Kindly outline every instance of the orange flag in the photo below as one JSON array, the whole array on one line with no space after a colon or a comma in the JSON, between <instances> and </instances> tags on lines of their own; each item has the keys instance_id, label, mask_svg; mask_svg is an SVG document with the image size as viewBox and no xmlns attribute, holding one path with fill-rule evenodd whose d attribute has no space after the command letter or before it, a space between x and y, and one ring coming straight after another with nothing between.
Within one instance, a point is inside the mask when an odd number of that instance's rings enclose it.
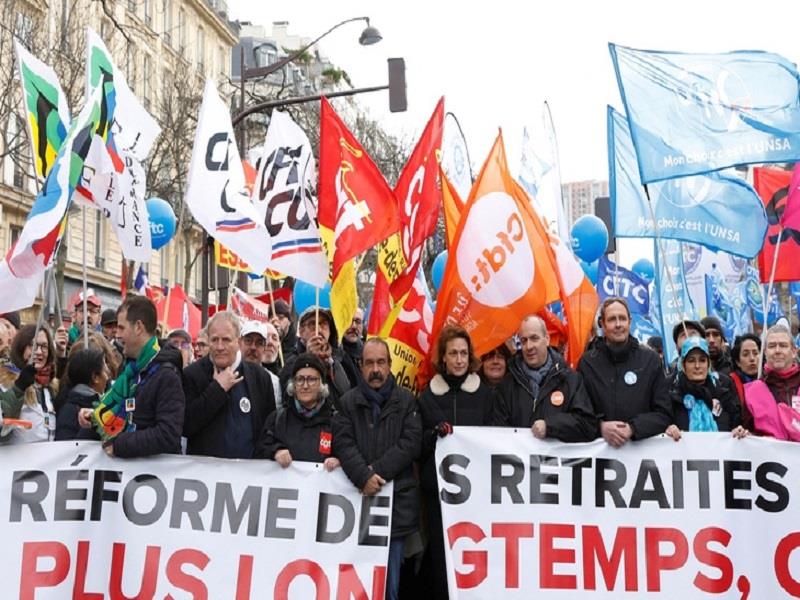
<instances>
[{"instance_id":1,"label":"orange flag","mask_svg":"<svg viewBox=\"0 0 800 600\"><path fill-rule=\"evenodd\" d=\"M357 257L400 228L397 203L393 192L376 166L327 101L322 97L320 123L320 160L318 188L319 209L318 216L320 231L331 265L331 308L338 332L343 332L349 327L357 306L357 298L355 277Z\"/></svg>"},{"instance_id":2,"label":"orange flag","mask_svg":"<svg viewBox=\"0 0 800 600\"><path fill-rule=\"evenodd\" d=\"M440 177L442 184L442 197L445 227L448 248L452 247L453 242L460 218L464 208L464 203L457 191L446 175L443 169L440 168Z\"/></svg>"},{"instance_id":3,"label":"orange flag","mask_svg":"<svg viewBox=\"0 0 800 600\"><path fill-rule=\"evenodd\" d=\"M476 354L488 352L513 335L525 316L539 311L547 304L559 298L558 276L554 269L548 237L539 218L532 211L529 199L516 184L508 169L502 138L500 133L467 201L453 241L438 297L431 340L435 340L444 325L457 323L470 333Z\"/></svg>"}]
</instances>

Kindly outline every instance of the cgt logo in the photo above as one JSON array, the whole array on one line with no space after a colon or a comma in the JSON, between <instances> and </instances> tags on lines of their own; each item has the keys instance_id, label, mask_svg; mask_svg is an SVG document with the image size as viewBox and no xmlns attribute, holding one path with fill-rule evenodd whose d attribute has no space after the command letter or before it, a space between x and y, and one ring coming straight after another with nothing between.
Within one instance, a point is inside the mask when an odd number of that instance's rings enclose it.
<instances>
[{"instance_id":1,"label":"cgt logo","mask_svg":"<svg viewBox=\"0 0 800 600\"><path fill-rule=\"evenodd\" d=\"M505 192L492 192L478 199L469 214L462 235L462 239L469 240L469 244L460 244L458 249L457 264L460 277L471 290L476 300L488 306L501 307L510 305L523 296L533 284L535 267L533 254L521 216L513 199Z\"/></svg>"}]
</instances>

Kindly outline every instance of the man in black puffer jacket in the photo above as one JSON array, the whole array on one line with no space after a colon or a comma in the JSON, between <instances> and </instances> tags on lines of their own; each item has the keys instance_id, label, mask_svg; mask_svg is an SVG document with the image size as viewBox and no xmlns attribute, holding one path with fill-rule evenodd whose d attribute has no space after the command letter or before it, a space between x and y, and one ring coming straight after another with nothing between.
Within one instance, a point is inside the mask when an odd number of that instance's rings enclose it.
<instances>
[{"instance_id":1,"label":"man in black puffer jacket","mask_svg":"<svg viewBox=\"0 0 800 600\"><path fill-rule=\"evenodd\" d=\"M387 573L386 598L397 598L405 537L417 531L419 506L413 464L420 452L422 427L414 396L408 391L397 386L391 371L391 359L388 345L379 338L371 338L364 345L362 359L362 382L340 398L340 412L333 417L333 450L347 476L362 493L369 496L376 495L387 481L394 481L389 558Z\"/></svg>"},{"instance_id":2,"label":"man in black puffer jacket","mask_svg":"<svg viewBox=\"0 0 800 600\"><path fill-rule=\"evenodd\" d=\"M244 361L238 344L242 327L237 317L229 312L217 312L209 321L207 326L210 348L209 354L184 370L186 401L184 435L187 439L187 454L228 458L252 458L267 416L276 409L272 382L267 372L260 364Z\"/></svg>"},{"instance_id":3,"label":"man in black puffer jacket","mask_svg":"<svg viewBox=\"0 0 800 600\"><path fill-rule=\"evenodd\" d=\"M611 446L620 447L630 440L639 440L664 433L673 420L667 384L658 355L640 346L637 340L629 335L630 325L630 313L624 299L611 297L605 300L600 311L599 325L603 328L604 336L597 338L591 348L583 354L578 369L600 422L600 434Z\"/></svg>"},{"instance_id":4,"label":"man in black puffer jacket","mask_svg":"<svg viewBox=\"0 0 800 600\"><path fill-rule=\"evenodd\" d=\"M597 421L589 398L579 375L568 366L557 352L549 348L549 337L544 321L536 315L530 315L522 321L518 334L521 344L521 351L510 361L508 374L495 391L493 405L493 424L500 426L529 427L538 439L553 438L566 442L586 442L596 438Z\"/></svg>"}]
</instances>

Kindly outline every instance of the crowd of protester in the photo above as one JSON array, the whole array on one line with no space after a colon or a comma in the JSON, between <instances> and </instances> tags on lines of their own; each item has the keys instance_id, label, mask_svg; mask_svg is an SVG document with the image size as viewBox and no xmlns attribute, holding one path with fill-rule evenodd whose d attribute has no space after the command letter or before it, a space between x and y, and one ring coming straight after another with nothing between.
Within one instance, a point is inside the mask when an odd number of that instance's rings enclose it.
<instances>
[{"instance_id":1,"label":"crowd of protester","mask_svg":"<svg viewBox=\"0 0 800 600\"><path fill-rule=\"evenodd\" d=\"M81 439L100 440L109 456L134 457L171 453L228 458L269 459L288 469L294 460L322 463L327 470L340 469L364 495L373 495L394 481L392 525L387 576L387 598L397 598L400 589L414 589L413 598L447 598L443 534L434 456L437 441L459 426L497 426L529 429L534 437L573 443L602 439L615 448L663 433L679 443L683 432L729 432L738 439L753 434L787 440L800 440L792 414L800 409L800 369L791 330L782 324L766 331L762 365L761 338L749 333L729 343L717 318L677 323L672 340L679 358L665 370L661 338L641 344L630 334L631 316L625 301L615 297L605 300L598 312L597 332L574 371L552 344L544 320L533 314L521 320L516 336L479 358L467 330L447 326L435 341L432 359L436 373L417 398L394 380L390 347L380 338L363 339L363 311L358 310L350 327L340 337L329 310L313 306L294 320L290 305L279 300L271 323L243 322L231 312L217 312L194 339L185 331L158 332L156 308L148 298L130 294L118 309L101 311L100 298L89 292L86 299L88 332L84 330L83 297L74 306L70 328L21 323L17 313L0 315L0 407L4 421L1 444ZM95 409L100 399L115 396L125 401L126 427L115 436L102 435Z\"/></svg>"}]
</instances>

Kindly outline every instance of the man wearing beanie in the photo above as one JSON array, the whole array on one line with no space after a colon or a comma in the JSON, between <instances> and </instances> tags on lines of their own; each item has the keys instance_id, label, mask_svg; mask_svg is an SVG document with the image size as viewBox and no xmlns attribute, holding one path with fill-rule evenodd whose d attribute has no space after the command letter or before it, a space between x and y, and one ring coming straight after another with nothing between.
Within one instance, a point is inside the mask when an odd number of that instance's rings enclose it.
<instances>
[{"instance_id":1,"label":"man wearing beanie","mask_svg":"<svg viewBox=\"0 0 800 600\"><path fill-rule=\"evenodd\" d=\"M709 347L709 353L714 371L729 375L733 367L729 353L723 328L718 318L713 316L707 316L700 321L705 330L705 338Z\"/></svg>"}]
</instances>

